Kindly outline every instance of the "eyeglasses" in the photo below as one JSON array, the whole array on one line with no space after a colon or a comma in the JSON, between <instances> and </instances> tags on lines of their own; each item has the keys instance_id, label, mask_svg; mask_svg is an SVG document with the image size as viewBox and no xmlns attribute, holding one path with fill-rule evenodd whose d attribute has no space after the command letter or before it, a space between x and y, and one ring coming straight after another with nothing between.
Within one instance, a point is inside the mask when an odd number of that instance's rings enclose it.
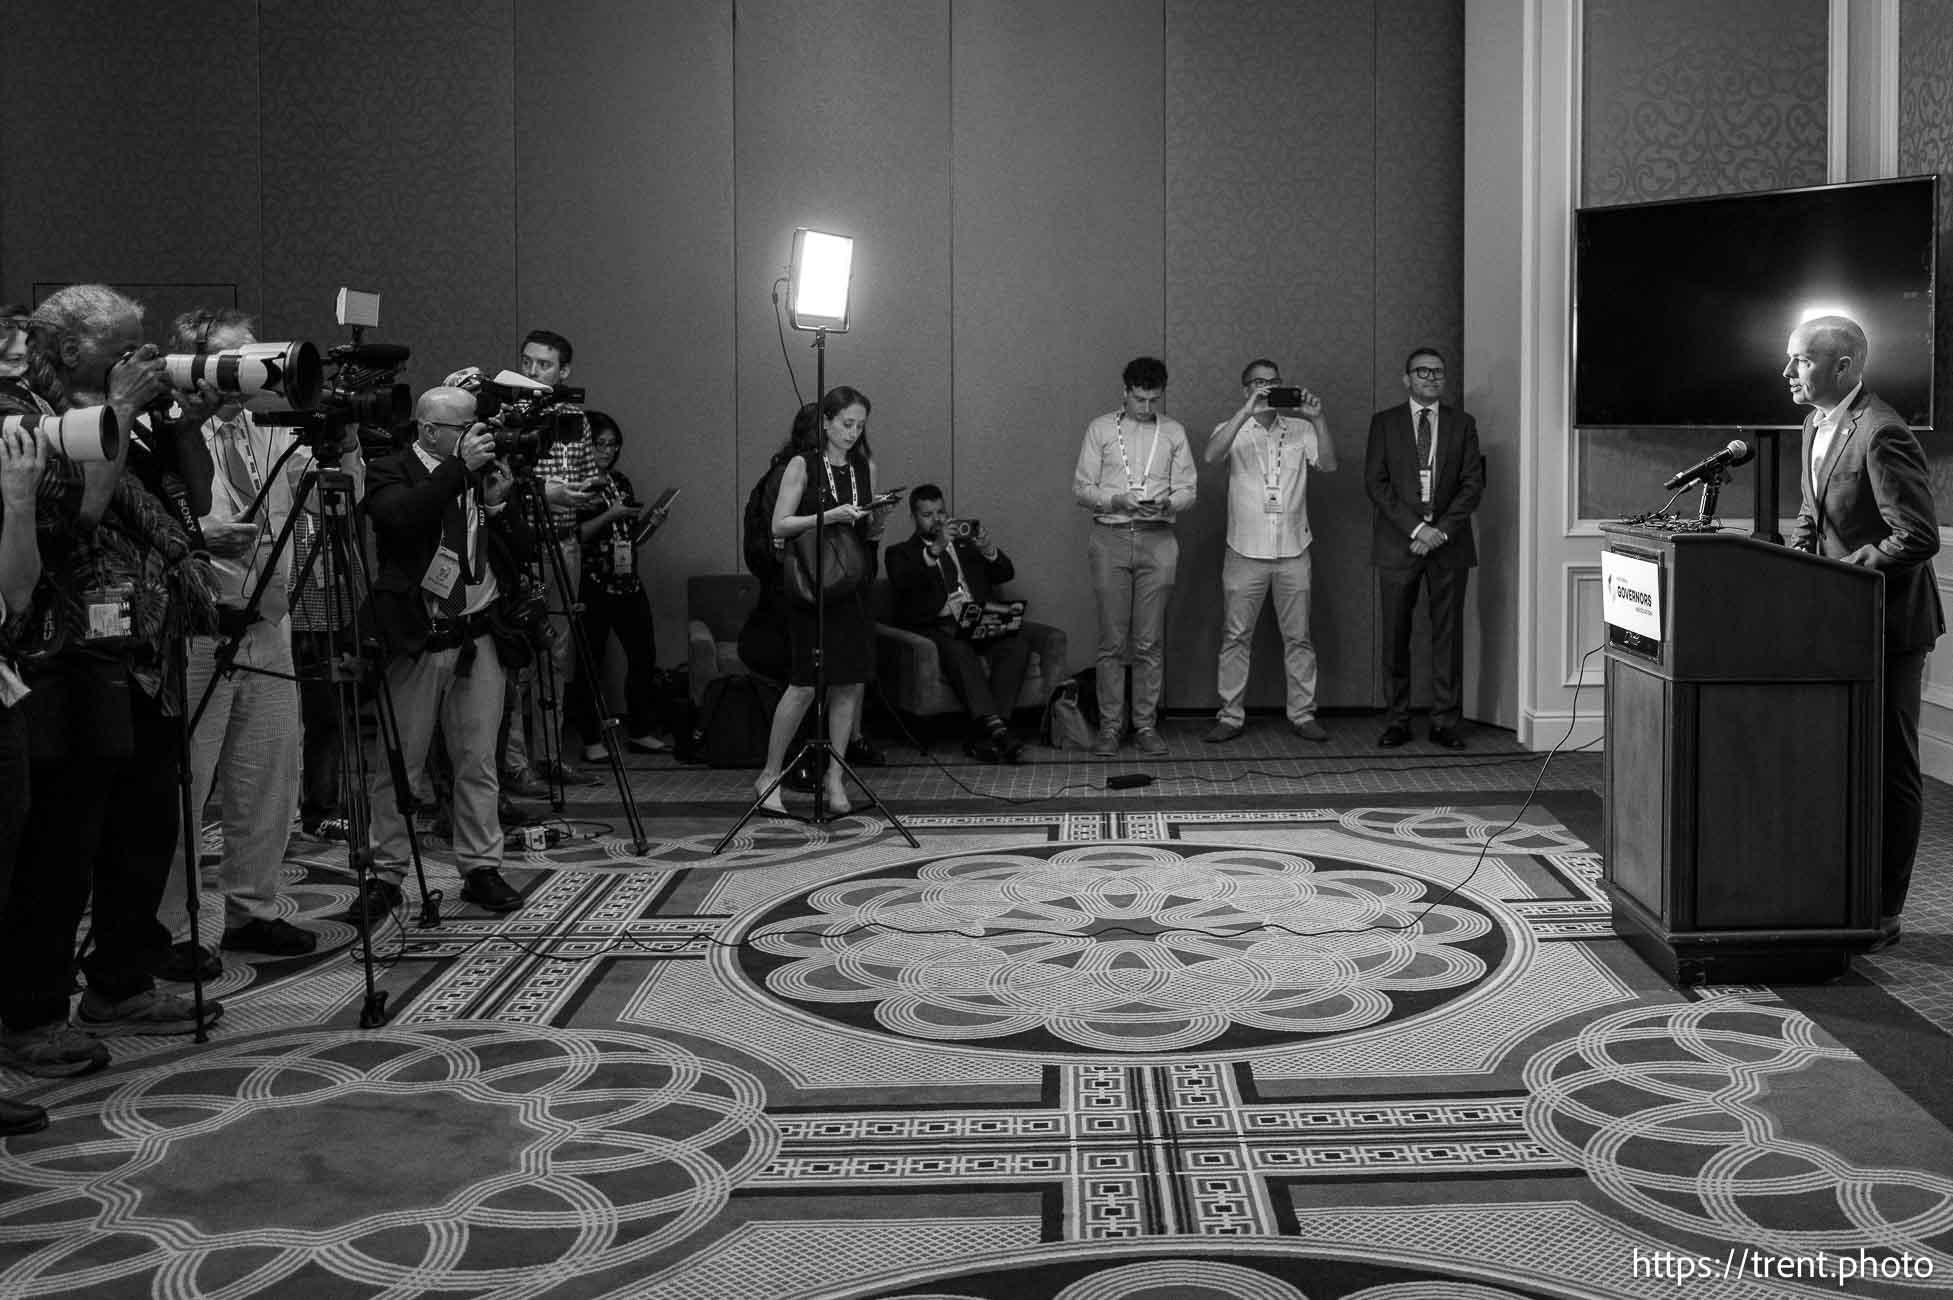
<instances>
[{"instance_id":1,"label":"eyeglasses","mask_svg":"<svg viewBox=\"0 0 1953 1300\"><path fill-rule=\"evenodd\" d=\"M1281 382L1279 375L1256 375L1247 381L1249 387L1262 387L1279 386Z\"/></svg>"},{"instance_id":2,"label":"eyeglasses","mask_svg":"<svg viewBox=\"0 0 1953 1300\"><path fill-rule=\"evenodd\" d=\"M1446 375L1443 367L1420 366L1411 368L1409 372L1414 377L1428 381L1441 379Z\"/></svg>"},{"instance_id":3,"label":"eyeglasses","mask_svg":"<svg viewBox=\"0 0 1953 1300\"><path fill-rule=\"evenodd\" d=\"M435 421L422 421L422 423L430 427L439 428L445 428L465 430L471 427L473 422L461 422L463 423Z\"/></svg>"},{"instance_id":4,"label":"eyeglasses","mask_svg":"<svg viewBox=\"0 0 1953 1300\"><path fill-rule=\"evenodd\" d=\"M593 440L593 445L596 449L605 450L621 450L621 442L617 440L601 439Z\"/></svg>"}]
</instances>

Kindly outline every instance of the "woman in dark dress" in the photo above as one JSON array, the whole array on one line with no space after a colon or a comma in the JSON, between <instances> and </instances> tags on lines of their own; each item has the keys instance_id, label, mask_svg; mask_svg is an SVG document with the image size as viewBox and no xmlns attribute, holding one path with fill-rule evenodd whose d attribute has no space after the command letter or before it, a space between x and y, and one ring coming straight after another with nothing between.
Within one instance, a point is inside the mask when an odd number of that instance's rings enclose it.
<instances>
[{"instance_id":1,"label":"woman in dark dress","mask_svg":"<svg viewBox=\"0 0 1953 1300\"><path fill-rule=\"evenodd\" d=\"M870 403L866 395L846 386L830 390L821 400L819 447L786 463L773 515L772 535L788 543L817 526L814 506L824 492L833 503L822 516L825 526L854 528L865 543L878 531L884 512L872 509L874 467L866 435ZM867 611L865 587L825 602L822 679L825 686L828 732L835 754L844 753L861 709L865 683L874 675L876 660L875 627ZM815 686L814 650L818 633L816 611L789 607L786 617L793 655L789 683L772 720L766 764L755 785L761 793L779 777L788 749L813 698ZM851 811L839 767L828 767L824 800L830 815ZM777 788L764 806L769 812L786 812Z\"/></svg>"}]
</instances>

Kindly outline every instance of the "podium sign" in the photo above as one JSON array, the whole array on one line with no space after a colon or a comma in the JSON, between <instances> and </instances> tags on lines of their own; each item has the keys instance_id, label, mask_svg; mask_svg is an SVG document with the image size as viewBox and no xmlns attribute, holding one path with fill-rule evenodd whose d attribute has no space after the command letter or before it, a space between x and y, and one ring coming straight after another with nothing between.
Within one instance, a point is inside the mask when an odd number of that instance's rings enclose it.
<instances>
[{"instance_id":1,"label":"podium sign","mask_svg":"<svg viewBox=\"0 0 1953 1300\"><path fill-rule=\"evenodd\" d=\"M1658 658L1661 639L1661 567L1659 562L1627 551L1609 549L1602 554L1603 601L1602 613L1610 645L1646 658Z\"/></svg>"}]
</instances>

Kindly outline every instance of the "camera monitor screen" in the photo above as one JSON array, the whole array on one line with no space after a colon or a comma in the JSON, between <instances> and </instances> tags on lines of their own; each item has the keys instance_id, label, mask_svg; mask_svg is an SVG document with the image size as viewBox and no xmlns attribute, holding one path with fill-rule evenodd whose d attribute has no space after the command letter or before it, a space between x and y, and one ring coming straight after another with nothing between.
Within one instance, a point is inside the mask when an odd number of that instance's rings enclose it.
<instances>
[{"instance_id":1,"label":"camera monitor screen","mask_svg":"<svg viewBox=\"0 0 1953 1300\"><path fill-rule=\"evenodd\" d=\"M1933 424L1933 352L1937 177L1927 177L1580 210L1576 213L1575 426L1593 427L1799 428L1805 410L1791 402L1782 373L1789 334L1804 318L1834 312L1854 317L1870 339L1867 384L1917 429Z\"/></svg>"}]
</instances>

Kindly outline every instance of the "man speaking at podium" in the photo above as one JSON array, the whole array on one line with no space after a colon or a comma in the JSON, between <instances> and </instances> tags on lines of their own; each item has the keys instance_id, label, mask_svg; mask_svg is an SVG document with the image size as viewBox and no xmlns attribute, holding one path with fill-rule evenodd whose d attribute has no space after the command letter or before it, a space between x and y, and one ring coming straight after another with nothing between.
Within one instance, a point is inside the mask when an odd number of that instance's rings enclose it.
<instances>
[{"instance_id":1,"label":"man speaking at podium","mask_svg":"<svg viewBox=\"0 0 1953 1300\"><path fill-rule=\"evenodd\" d=\"M1881 708L1884 764L1880 931L1872 952L1897 942L1921 826L1922 796L1918 735L1924 663L1945 625L1929 560L1940 544L1924 450L1897 412L1863 385L1869 346L1862 326L1848 317L1827 314L1802 323L1790 336L1783 373L1794 401L1811 409L1803 424L1801 469L1802 503L1788 543L1796 548L1882 572L1885 590L1884 693Z\"/></svg>"}]
</instances>

